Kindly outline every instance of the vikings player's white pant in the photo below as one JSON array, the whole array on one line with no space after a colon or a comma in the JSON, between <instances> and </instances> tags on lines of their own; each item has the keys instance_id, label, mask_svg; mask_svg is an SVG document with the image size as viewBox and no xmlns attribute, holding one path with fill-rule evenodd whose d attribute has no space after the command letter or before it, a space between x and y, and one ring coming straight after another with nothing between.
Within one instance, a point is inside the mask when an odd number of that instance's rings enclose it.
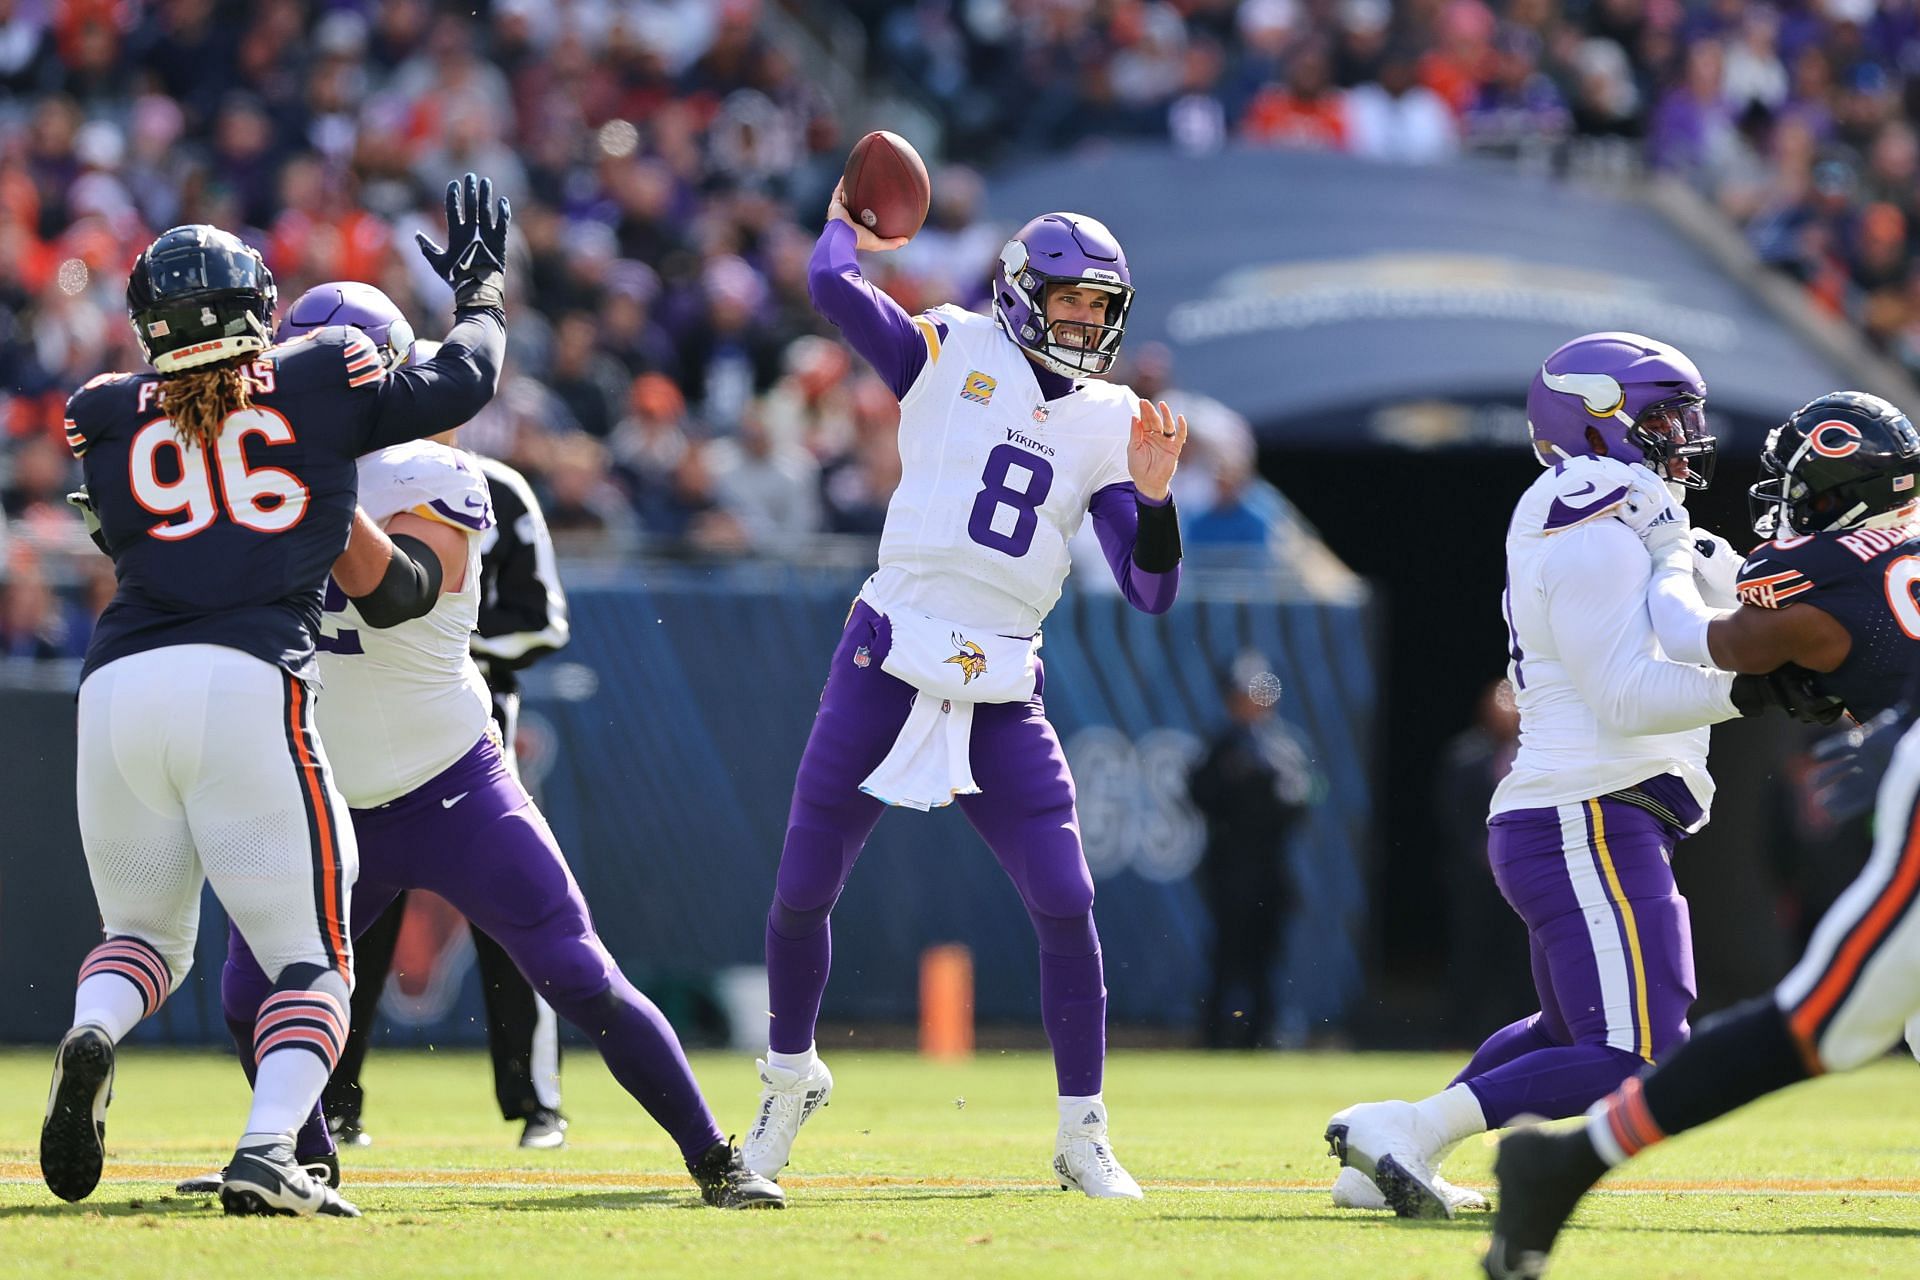
<instances>
[{"instance_id":1,"label":"vikings player's white pant","mask_svg":"<svg viewBox=\"0 0 1920 1280\"><path fill-rule=\"evenodd\" d=\"M202 882L208 881L271 978L296 962L335 968L351 982L347 904L359 862L349 812L334 784L312 719L313 695L306 685L279 668L231 648L197 644L165 647L122 657L90 673L79 691L77 798L82 840L106 936L139 937L162 955L177 987L192 963Z\"/></svg>"},{"instance_id":2,"label":"vikings player's white pant","mask_svg":"<svg viewBox=\"0 0 1920 1280\"><path fill-rule=\"evenodd\" d=\"M1810 1072L1851 1070L1884 1053L1901 1039L1907 1023L1920 1013L1920 728L1908 731L1896 749L1876 799L1874 848L1866 867L1821 920L1802 959L1776 989L1775 997L1808 1058Z\"/></svg>"}]
</instances>

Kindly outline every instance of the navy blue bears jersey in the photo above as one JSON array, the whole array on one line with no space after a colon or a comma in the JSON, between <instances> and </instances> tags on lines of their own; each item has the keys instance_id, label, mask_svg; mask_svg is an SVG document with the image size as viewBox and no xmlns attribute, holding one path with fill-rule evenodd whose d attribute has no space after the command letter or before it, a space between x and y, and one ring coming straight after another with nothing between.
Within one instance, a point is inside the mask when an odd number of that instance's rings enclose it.
<instances>
[{"instance_id":1,"label":"navy blue bears jersey","mask_svg":"<svg viewBox=\"0 0 1920 1280\"><path fill-rule=\"evenodd\" d=\"M268 350L245 370L253 406L226 419L215 451L184 447L160 407L158 374L109 374L87 383L68 403L66 431L79 458L119 585L88 646L82 674L133 652L180 644L215 644L247 652L307 680L315 677L315 643L329 571L347 544L356 495L356 458L362 453L455 428L479 410L493 394L504 344L504 327L498 311L464 315L432 361L388 372L367 335L344 326L320 330Z\"/></svg>"},{"instance_id":2,"label":"navy blue bears jersey","mask_svg":"<svg viewBox=\"0 0 1920 1280\"><path fill-rule=\"evenodd\" d=\"M1795 603L1811 604L1838 620L1853 639L1846 659L1833 672L1813 675L1817 690L1841 698L1854 718L1865 721L1899 700L1920 663L1920 528L1910 527L1820 534L1764 543L1750 555L1738 574L1738 593L1742 604L1777 609Z\"/></svg>"}]
</instances>

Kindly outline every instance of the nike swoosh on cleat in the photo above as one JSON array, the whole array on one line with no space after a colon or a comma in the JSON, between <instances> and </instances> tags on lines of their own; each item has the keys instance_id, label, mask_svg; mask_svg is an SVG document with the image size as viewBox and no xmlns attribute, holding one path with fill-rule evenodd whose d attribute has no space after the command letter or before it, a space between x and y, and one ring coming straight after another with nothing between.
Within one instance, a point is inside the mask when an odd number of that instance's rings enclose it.
<instances>
[{"instance_id":1,"label":"nike swoosh on cleat","mask_svg":"<svg viewBox=\"0 0 1920 1280\"><path fill-rule=\"evenodd\" d=\"M471 792L463 792L450 798L442 799L441 802L443 809L450 809L462 801Z\"/></svg>"}]
</instances>

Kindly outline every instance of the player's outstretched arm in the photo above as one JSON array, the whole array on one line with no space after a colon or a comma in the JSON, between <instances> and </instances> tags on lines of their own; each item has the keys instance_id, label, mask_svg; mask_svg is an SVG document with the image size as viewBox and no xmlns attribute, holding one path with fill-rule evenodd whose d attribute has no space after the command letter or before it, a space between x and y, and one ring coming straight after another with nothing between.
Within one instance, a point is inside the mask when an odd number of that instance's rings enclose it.
<instances>
[{"instance_id":1,"label":"player's outstretched arm","mask_svg":"<svg viewBox=\"0 0 1920 1280\"><path fill-rule=\"evenodd\" d=\"M1650 573L1646 553L1635 533L1617 520L1599 520L1556 534L1546 565L1548 622L1568 677L1601 722L1616 733L1641 734L1676 732L1734 718L1740 714L1731 697L1734 676L1661 658L1644 601Z\"/></svg>"},{"instance_id":2,"label":"player's outstretched arm","mask_svg":"<svg viewBox=\"0 0 1920 1280\"><path fill-rule=\"evenodd\" d=\"M808 293L817 311L841 330L849 343L868 361L898 398L904 397L927 363L931 348L923 331L901 306L863 277L855 254L856 248L876 252L895 249L907 243L907 238L882 239L855 222L845 208L837 186L824 228L809 263Z\"/></svg>"},{"instance_id":3,"label":"player's outstretched arm","mask_svg":"<svg viewBox=\"0 0 1920 1280\"><path fill-rule=\"evenodd\" d=\"M1664 651L1673 659L1745 674L1768 674L1791 662L1812 671L1827 672L1837 669L1851 650L1851 635L1827 612L1805 602L1791 602L1778 610L1743 604L1731 610L1715 610L1704 603L1696 582L1697 552L1690 539L1664 549L1655 560L1647 594L1648 614Z\"/></svg>"},{"instance_id":4,"label":"player's outstretched arm","mask_svg":"<svg viewBox=\"0 0 1920 1280\"><path fill-rule=\"evenodd\" d=\"M454 291L455 324L431 360L368 380L366 451L445 432L466 422L490 400L497 386L505 345L505 256L512 209L506 198L495 198L491 181L468 173L462 182L449 182L446 194L447 244L444 248L423 234L416 236L422 255Z\"/></svg>"}]
</instances>

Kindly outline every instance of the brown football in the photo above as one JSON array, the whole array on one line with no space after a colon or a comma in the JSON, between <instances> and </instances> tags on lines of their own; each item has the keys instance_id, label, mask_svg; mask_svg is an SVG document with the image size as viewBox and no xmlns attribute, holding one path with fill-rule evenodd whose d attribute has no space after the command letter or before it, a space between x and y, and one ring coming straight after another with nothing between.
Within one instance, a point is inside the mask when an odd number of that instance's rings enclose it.
<instances>
[{"instance_id":1,"label":"brown football","mask_svg":"<svg viewBox=\"0 0 1920 1280\"><path fill-rule=\"evenodd\" d=\"M930 200L930 183L926 166L914 148L900 136L886 131L874 131L860 139L852 150L843 173L842 192L846 208L855 220L882 238L910 237L918 232L927 217Z\"/></svg>"}]
</instances>

